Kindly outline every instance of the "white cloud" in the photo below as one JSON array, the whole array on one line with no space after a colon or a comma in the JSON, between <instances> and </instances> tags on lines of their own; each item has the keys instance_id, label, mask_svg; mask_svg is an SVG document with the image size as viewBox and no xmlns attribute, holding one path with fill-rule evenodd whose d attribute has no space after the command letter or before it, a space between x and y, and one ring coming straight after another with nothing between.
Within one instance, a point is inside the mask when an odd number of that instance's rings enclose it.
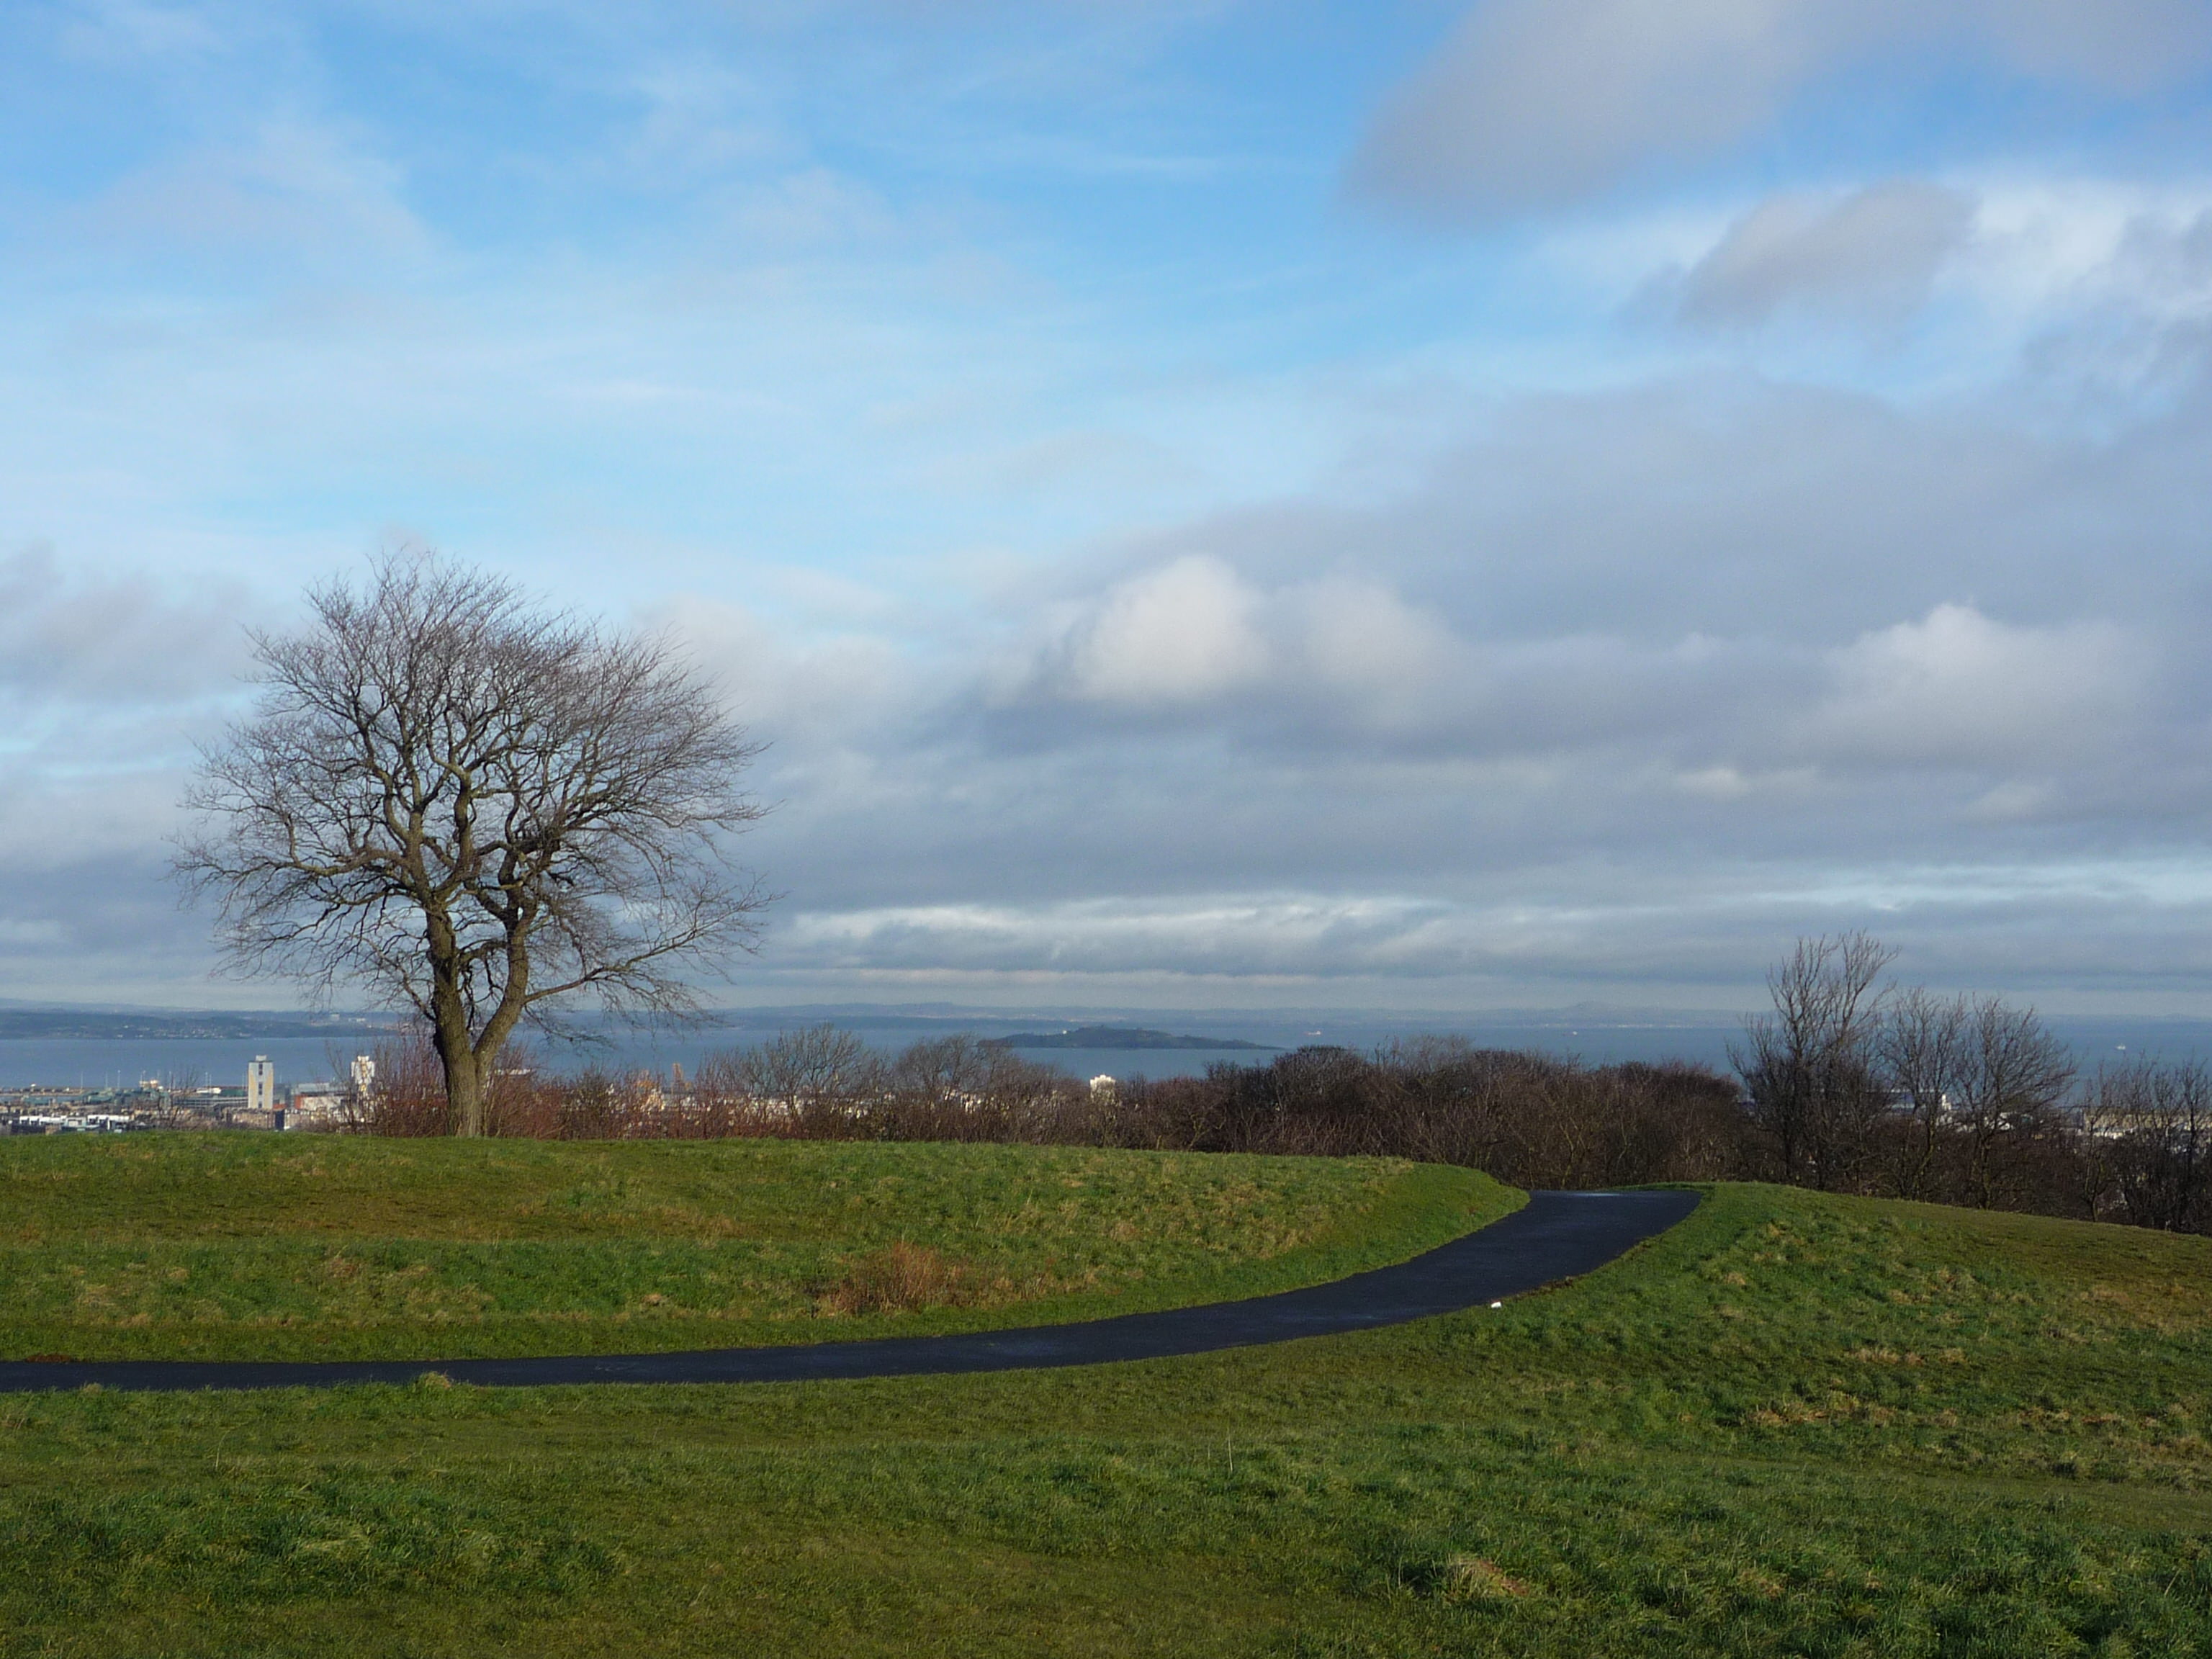
<instances>
[{"instance_id":1,"label":"white cloud","mask_svg":"<svg viewBox=\"0 0 2212 1659\"><path fill-rule=\"evenodd\" d=\"M769 101L751 78L710 61L659 62L635 75L627 90L644 104L643 114L623 149L627 157L644 177L655 182L681 182L717 173L735 166L789 157L796 147L770 111Z\"/></svg>"},{"instance_id":2,"label":"white cloud","mask_svg":"<svg viewBox=\"0 0 2212 1659\"><path fill-rule=\"evenodd\" d=\"M779 627L749 608L698 595L679 595L647 610L641 620L648 627L667 631L724 691L733 714L757 738L819 750L881 738L886 730L911 719L926 682L911 659L896 642L876 635Z\"/></svg>"},{"instance_id":3,"label":"white cloud","mask_svg":"<svg viewBox=\"0 0 2212 1659\"><path fill-rule=\"evenodd\" d=\"M1551 632L1538 624L1504 637L1473 638L1384 581L1333 576L1263 585L1214 556L1190 556L1117 583L1077 609L1075 620L996 699L997 707L1047 717L1051 743L1073 745L1119 731L1121 714L1175 709L1182 727L1285 759L1369 757L1417 766L1526 764L1568 780L1591 768L1687 800L1760 798L1784 814L1822 792L1864 790L1869 775L1932 769L1961 775L1962 801L1984 795L1990 775L2031 777L2145 758L2164 673L2155 633L2098 619L2039 625L2000 622L1970 604L1941 600L1911 620L1869 626L1844 645L1823 647L1805 632L1814 619L1745 612L1739 632L1636 630Z\"/></svg>"},{"instance_id":4,"label":"white cloud","mask_svg":"<svg viewBox=\"0 0 2212 1659\"><path fill-rule=\"evenodd\" d=\"M1375 968L1382 958L1403 958L1408 928L1439 909L1431 902L1324 895L1233 893L1183 897L1115 898L1028 905L957 904L805 914L791 919L782 939L800 961L825 964L1036 969L1081 974L1157 971L1205 974L1228 946L1257 974L1346 973Z\"/></svg>"},{"instance_id":5,"label":"white cloud","mask_svg":"<svg viewBox=\"0 0 2212 1659\"><path fill-rule=\"evenodd\" d=\"M116 245L265 258L273 252L319 264L343 262L368 255L413 259L432 250L434 237L404 198L404 174L398 167L375 153L359 134L327 122L278 113L264 119L245 134L167 157L119 179L82 211L82 224L94 239Z\"/></svg>"},{"instance_id":6,"label":"white cloud","mask_svg":"<svg viewBox=\"0 0 2212 1659\"><path fill-rule=\"evenodd\" d=\"M730 223L747 246L767 252L808 250L886 240L901 228L899 219L882 194L855 179L819 166L803 168L741 191L730 209Z\"/></svg>"},{"instance_id":7,"label":"white cloud","mask_svg":"<svg viewBox=\"0 0 2212 1659\"><path fill-rule=\"evenodd\" d=\"M2130 724L2139 710L2152 666L2143 641L2107 623L2084 622L2049 628L2011 626L1963 605L1945 603L1918 620L1868 633L1831 656L1834 692L1809 723L1813 740L1832 756L1892 763L1933 763L1995 769L2022 766L2040 769L2066 766L2099 750L2132 746Z\"/></svg>"},{"instance_id":8,"label":"white cloud","mask_svg":"<svg viewBox=\"0 0 2212 1659\"><path fill-rule=\"evenodd\" d=\"M1073 627L1057 650L1057 680L1066 696L1133 708L1161 707L1200 701L1249 684L1267 672L1272 655L1257 624L1261 598L1224 561L1201 555L1185 557L1117 585Z\"/></svg>"},{"instance_id":9,"label":"white cloud","mask_svg":"<svg viewBox=\"0 0 2212 1659\"><path fill-rule=\"evenodd\" d=\"M1411 603L1388 583L1337 574L1262 588L1215 556L1193 554L1119 582L1078 607L1056 638L1040 651L1005 700L1065 700L1119 709L1208 708L1228 714L1244 706L1261 717L1352 732L1424 731L1464 719L1480 659L1436 613Z\"/></svg>"},{"instance_id":10,"label":"white cloud","mask_svg":"<svg viewBox=\"0 0 2212 1659\"><path fill-rule=\"evenodd\" d=\"M76 8L78 15L61 30L59 45L70 55L96 61L128 61L135 59L201 58L221 49L223 40L222 30L204 8L143 3L141 0L90 0Z\"/></svg>"},{"instance_id":11,"label":"white cloud","mask_svg":"<svg viewBox=\"0 0 2212 1659\"><path fill-rule=\"evenodd\" d=\"M1300 659L1321 684L1358 700L1386 723L1416 719L1422 698L1437 696L1467 660L1466 648L1436 615L1412 605L1385 584L1338 576L1291 590L1285 599L1295 615Z\"/></svg>"},{"instance_id":12,"label":"white cloud","mask_svg":"<svg viewBox=\"0 0 2212 1659\"><path fill-rule=\"evenodd\" d=\"M1624 319L1681 325L1780 379L1870 385L1894 398L1956 397L1964 389L2009 381L2015 407L2077 420L2087 393L2105 418L2139 419L2191 385L2212 342L2212 179L2182 178L2152 185L2111 177L2033 178L1993 170L1936 179L1898 179L1846 190L1778 191L1724 216L1677 208L1596 233L1547 238L1546 258L1563 274L1620 295Z\"/></svg>"}]
</instances>

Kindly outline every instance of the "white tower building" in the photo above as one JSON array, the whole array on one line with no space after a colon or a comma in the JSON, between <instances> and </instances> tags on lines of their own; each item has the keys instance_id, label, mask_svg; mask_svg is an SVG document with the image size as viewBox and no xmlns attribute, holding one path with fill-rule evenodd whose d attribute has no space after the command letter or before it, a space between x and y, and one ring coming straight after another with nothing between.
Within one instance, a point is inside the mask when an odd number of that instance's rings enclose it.
<instances>
[{"instance_id":1,"label":"white tower building","mask_svg":"<svg viewBox=\"0 0 2212 1659\"><path fill-rule=\"evenodd\" d=\"M276 1103L273 1063L264 1056L256 1056L247 1067L246 1087L246 1109L250 1111L274 1111Z\"/></svg>"}]
</instances>

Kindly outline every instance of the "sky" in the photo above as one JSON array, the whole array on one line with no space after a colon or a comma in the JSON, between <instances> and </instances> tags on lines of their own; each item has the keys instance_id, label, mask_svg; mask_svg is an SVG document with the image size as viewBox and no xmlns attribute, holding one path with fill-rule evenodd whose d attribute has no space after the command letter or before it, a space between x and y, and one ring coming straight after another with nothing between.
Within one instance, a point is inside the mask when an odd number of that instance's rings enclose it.
<instances>
[{"instance_id":1,"label":"sky","mask_svg":"<svg viewBox=\"0 0 2212 1659\"><path fill-rule=\"evenodd\" d=\"M772 812L736 849L781 893L762 947L711 1000L1208 1008L1746 1007L1795 937L1863 927L1898 947L1900 975L2081 1013L2212 1015L2212 9L2191 0L669 0L12 1L0 33L0 997L283 1006L289 987L216 977L211 922L165 875L194 750L252 707L246 629L293 626L303 590L395 547L431 547L617 626L665 630L716 678L765 751L752 781Z\"/></svg>"}]
</instances>

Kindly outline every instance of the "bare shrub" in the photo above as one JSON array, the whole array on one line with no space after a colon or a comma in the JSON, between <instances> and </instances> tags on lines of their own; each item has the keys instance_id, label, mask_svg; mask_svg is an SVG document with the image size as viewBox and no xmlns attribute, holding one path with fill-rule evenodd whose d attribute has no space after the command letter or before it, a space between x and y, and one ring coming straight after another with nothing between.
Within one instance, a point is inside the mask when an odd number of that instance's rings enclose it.
<instances>
[{"instance_id":1,"label":"bare shrub","mask_svg":"<svg viewBox=\"0 0 2212 1659\"><path fill-rule=\"evenodd\" d=\"M671 1104L667 1133L674 1137L708 1139L754 1136L799 1137L798 1127L788 1114L756 1092L754 1077L742 1055L718 1053L704 1060L690 1089L679 1092Z\"/></svg>"},{"instance_id":2,"label":"bare shrub","mask_svg":"<svg viewBox=\"0 0 2212 1659\"><path fill-rule=\"evenodd\" d=\"M441 1065L426 1034L380 1044L374 1048L375 1083L365 1095L349 1096L342 1109L343 1127L356 1132L392 1137L442 1136L451 1133L451 1121Z\"/></svg>"},{"instance_id":3,"label":"bare shrub","mask_svg":"<svg viewBox=\"0 0 2212 1659\"><path fill-rule=\"evenodd\" d=\"M1090 1112L1091 1138L1126 1146L1333 1156L1388 1155L1469 1165L1523 1186L1602 1185L1634 1181L1712 1179L1737 1173L1741 1132L1735 1085L1703 1068L1679 1065L1590 1067L1565 1058L1477 1048L1458 1038L1407 1039L1367 1055L1334 1047L1297 1049L1261 1067L1215 1066L1203 1079L1130 1079L1110 1105Z\"/></svg>"},{"instance_id":4,"label":"bare shrub","mask_svg":"<svg viewBox=\"0 0 2212 1659\"><path fill-rule=\"evenodd\" d=\"M2114 1218L2172 1231L2212 1232L2212 1071L2201 1062L2169 1063L2145 1060L2100 1070L2085 1093L2083 1124Z\"/></svg>"}]
</instances>

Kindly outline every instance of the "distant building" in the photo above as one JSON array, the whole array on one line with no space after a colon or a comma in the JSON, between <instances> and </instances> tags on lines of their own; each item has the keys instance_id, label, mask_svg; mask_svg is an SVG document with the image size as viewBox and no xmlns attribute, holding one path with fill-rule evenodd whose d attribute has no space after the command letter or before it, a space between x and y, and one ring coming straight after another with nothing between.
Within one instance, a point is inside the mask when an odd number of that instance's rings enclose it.
<instances>
[{"instance_id":1,"label":"distant building","mask_svg":"<svg viewBox=\"0 0 2212 1659\"><path fill-rule=\"evenodd\" d=\"M257 1056L247 1066L246 1109L250 1112L273 1113L276 1108L274 1065L264 1056Z\"/></svg>"},{"instance_id":2,"label":"distant building","mask_svg":"<svg viewBox=\"0 0 2212 1659\"><path fill-rule=\"evenodd\" d=\"M352 1060L349 1075L353 1092L358 1097L365 1098L373 1093L376 1068L374 1057L368 1054L358 1054Z\"/></svg>"},{"instance_id":3,"label":"distant building","mask_svg":"<svg viewBox=\"0 0 2212 1659\"><path fill-rule=\"evenodd\" d=\"M1917 1115L1921 1112L1925 1103L1915 1097L1911 1091L1905 1090L1889 1091L1885 1098L1886 1109L1893 1115ZM1957 1115L1957 1108L1950 1094L1945 1091L1936 1097L1936 1116L1940 1121L1951 1121Z\"/></svg>"},{"instance_id":4,"label":"distant building","mask_svg":"<svg viewBox=\"0 0 2212 1659\"><path fill-rule=\"evenodd\" d=\"M346 1120L347 1091L334 1083L297 1086L293 1091L289 1106L278 1127L289 1131L338 1128Z\"/></svg>"}]
</instances>

